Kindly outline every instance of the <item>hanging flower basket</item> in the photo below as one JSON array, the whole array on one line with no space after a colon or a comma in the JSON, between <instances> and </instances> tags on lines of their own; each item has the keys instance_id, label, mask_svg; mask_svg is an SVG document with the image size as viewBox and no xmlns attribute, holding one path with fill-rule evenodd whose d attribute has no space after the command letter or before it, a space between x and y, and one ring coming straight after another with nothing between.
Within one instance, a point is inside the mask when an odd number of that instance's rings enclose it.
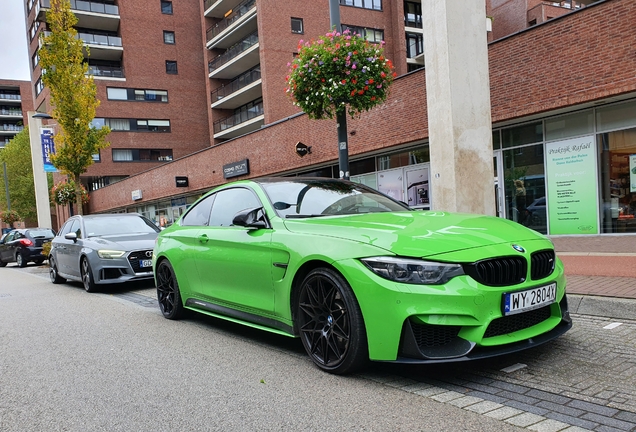
<instances>
[{"instance_id":1,"label":"hanging flower basket","mask_svg":"<svg viewBox=\"0 0 636 432\"><path fill-rule=\"evenodd\" d=\"M64 205L76 202L76 185L74 181L70 180L64 180L53 186L50 193L52 201L59 205ZM80 183L82 205L88 203L90 198L88 193L82 184Z\"/></svg>"},{"instance_id":2,"label":"hanging flower basket","mask_svg":"<svg viewBox=\"0 0 636 432\"><path fill-rule=\"evenodd\" d=\"M7 210L5 211L1 211L0 214L0 220L6 224L12 227L14 223L21 220L21 218L19 214L15 211L11 210Z\"/></svg>"},{"instance_id":3,"label":"hanging flower basket","mask_svg":"<svg viewBox=\"0 0 636 432\"><path fill-rule=\"evenodd\" d=\"M386 100L388 89L395 76L393 63L384 57L383 41L379 44L371 43L346 29L342 34L334 31L309 42L300 41L298 47L298 56L289 64L289 71L286 77L287 86L286 91L293 103L314 119L333 118L337 112L346 109L351 118L363 111L367 111Z\"/></svg>"}]
</instances>

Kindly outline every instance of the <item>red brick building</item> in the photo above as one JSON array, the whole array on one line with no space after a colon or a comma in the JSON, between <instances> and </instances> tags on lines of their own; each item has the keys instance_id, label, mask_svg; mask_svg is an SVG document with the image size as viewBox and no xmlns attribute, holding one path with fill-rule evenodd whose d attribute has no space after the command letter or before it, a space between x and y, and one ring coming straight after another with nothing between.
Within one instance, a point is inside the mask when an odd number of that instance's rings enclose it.
<instances>
[{"instance_id":1,"label":"red brick building","mask_svg":"<svg viewBox=\"0 0 636 432\"><path fill-rule=\"evenodd\" d=\"M6 80L0 80L0 149L4 147L8 142L28 124L27 112L33 110L33 105L31 87L30 81Z\"/></svg>"},{"instance_id":2,"label":"red brick building","mask_svg":"<svg viewBox=\"0 0 636 432\"><path fill-rule=\"evenodd\" d=\"M629 0L604 0L593 2L554 2L487 0L487 14L493 18L489 51L497 214L550 234L636 233L631 202L636 200L636 173L630 176L636 153L636 61L632 47L636 34L636 3ZM328 1L294 2L251 0L208 0L200 5L199 17L204 78L197 85L205 89L186 105L173 105L173 89L164 84L170 95L160 118L170 118L174 149L182 141L174 141L176 124L167 108L174 107L204 115L210 144L189 155L173 153L173 160L91 193L90 212L138 211L160 222L171 224L202 192L230 180L223 168L242 162L247 171L241 178L275 175L310 175L337 176L336 121L312 121L296 110L284 93L284 76L299 39L311 39L329 28ZM426 89L421 40L422 14L419 2L390 2L386 0L340 0L341 23L362 32L368 40L386 39L386 55L394 61L399 75L385 104L348 123L351 178L392 194L417 208L429 208L436 198L429 196L428 183L432 169L428 152ZM569 208L581 222L568 225L558 211L559 184L553 178L565 174L562 161L552 154L583 147L589 151L577 156L585 168L573 174L585 173L590 183L579 182L569 193L580 194L579 208ZM132 145L140 137L161 135L119 132L129 140L119 144L112 133L113 150ZM105 100L97 115L112 116L119 112ZM294 149L299 141L311 147L311 153L301 157ZM185 126L198 129L202 122L188 114ZM151 105L133 102L111 102L122 108ZM515 183L520 181L525 185L523 199L516 197ZM126 22L122 5L120 26L124 42ZM152 47L155 75L162 75ZM117 166L103 157L102 170ZM172 1L161 1L162 7L172 8ZM129 52L124 44L126 72ZM174 16L182 4L174 2ZM205 95L204 109L197 103Z\"/></svg>"}]
</instances>

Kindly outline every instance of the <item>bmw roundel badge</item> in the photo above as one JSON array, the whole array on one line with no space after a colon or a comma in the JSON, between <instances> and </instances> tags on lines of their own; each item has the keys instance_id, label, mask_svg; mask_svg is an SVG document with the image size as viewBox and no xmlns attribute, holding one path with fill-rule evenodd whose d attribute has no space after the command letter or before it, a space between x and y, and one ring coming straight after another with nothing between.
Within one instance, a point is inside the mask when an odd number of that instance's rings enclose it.
<instances>
[{"instance_id":1,"label":"bmw roundel badge","mask_svg":"<svg viewBox=\"0 0 636 432\"><path fill-rule=\"evenodd\" d=\"M512 248L521 253L524 253L525 251L525 249L519 245L515 244L512 244Z\"/></svg>"}]
</instances>

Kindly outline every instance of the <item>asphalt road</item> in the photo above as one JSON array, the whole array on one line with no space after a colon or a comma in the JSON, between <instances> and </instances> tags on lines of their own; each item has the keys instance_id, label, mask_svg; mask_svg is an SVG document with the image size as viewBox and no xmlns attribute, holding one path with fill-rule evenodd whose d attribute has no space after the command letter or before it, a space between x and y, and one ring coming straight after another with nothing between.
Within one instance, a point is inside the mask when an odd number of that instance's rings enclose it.
<instances>
[{"instance_id":1,"label":"asphalt road","mask_svg":"<svg viewBox=\"0 0 636 432\"><path fill-rule=\"evenodd\" d=\"M371 369L368 376L337 377L318 371L306 356L299 341L268 334L206 317L197 317L178 322L165 320L145 296L116 289L109 294L88 294L77 284L52 285L44 273L10 266L0 269L0 431L223 431L316 430L415 431L497 431L520 430L514 425L412 392L387 382L383 375L395 371ZM421 382L420 389L433 388Z\"/></svg>"}]
</instances>

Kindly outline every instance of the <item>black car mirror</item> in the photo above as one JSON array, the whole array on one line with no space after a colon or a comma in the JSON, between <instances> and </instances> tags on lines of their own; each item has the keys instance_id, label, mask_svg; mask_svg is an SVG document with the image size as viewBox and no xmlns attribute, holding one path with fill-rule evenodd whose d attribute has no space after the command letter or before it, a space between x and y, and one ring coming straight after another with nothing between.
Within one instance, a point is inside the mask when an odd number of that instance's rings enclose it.
<instances>
[{"instance_id":1,"label":"black car mirror","mask_svg":"<svg viewBox=\"0 0 636 432\"><path fill-rule=\"evenodd\" d=\"M72 233L68 233L63 237L68 240L72 240L73 242L77 242L77 234L73 232Z\"/></svg>"},{"instance_id":2,"label":"black car mirror","mask_svg":"<svg viewBox=\"0 0 636 432\"><path fill-rule=\"evenodd\" d=\"M265 218L262 206L257 208L247 209L239 212L235 215L233 219L232 224L236 226L242 226L248 228L268 228L268 224Z\"/></svg>"}]
</instances>

